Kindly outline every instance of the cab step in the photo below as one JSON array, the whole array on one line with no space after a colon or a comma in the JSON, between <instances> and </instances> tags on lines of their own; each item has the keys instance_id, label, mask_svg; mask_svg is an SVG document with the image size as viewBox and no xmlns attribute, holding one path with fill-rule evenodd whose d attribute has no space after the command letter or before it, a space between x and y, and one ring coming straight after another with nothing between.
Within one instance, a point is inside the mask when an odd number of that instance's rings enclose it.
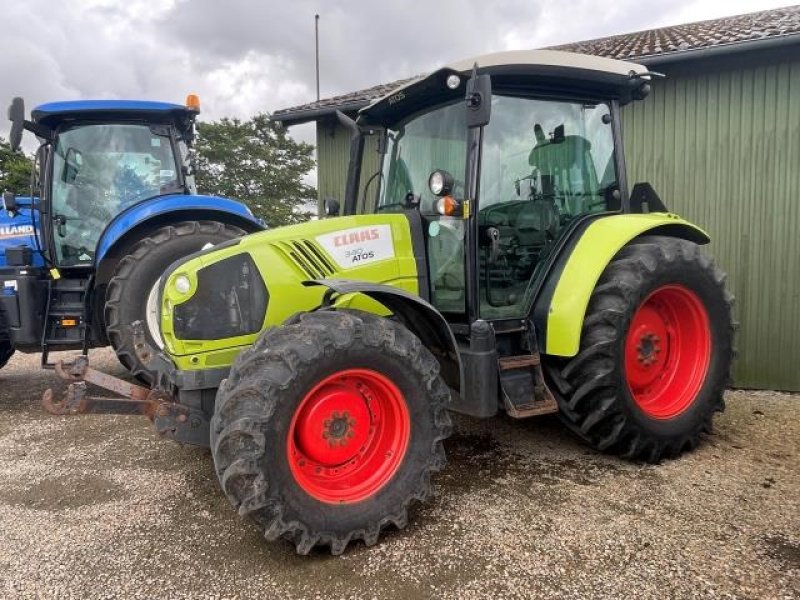
<instances>
[{"instance_id":1,"label":"cab step","mask_svg":"<svg viewBox=\"0 0 800 600\"><path fill-rule=\"evenodd\" d=\"M512 417L517 419L549 414L557 413L559 409L555 398L545 383L541 366L541 357L537 351L529 354L501 357L498 361L501 388L505 410Z\"/></svg>"},{"instance_id":2,"label":"cab step","mask_svg":"<svg viewBox=\"0 0 800 600\"><path fill-rule=\"evenodd\" d=\"M81 349L85 355L88 348L89 325L87 316L87 297L92 287L92 277L86 278L63 278L49 281L48 288L48 299L45 310L43 334L41 344L41 363L43 368L54 368L54 364L49 362L49 354L51 349Z\"/></svg>"}]
</instances>

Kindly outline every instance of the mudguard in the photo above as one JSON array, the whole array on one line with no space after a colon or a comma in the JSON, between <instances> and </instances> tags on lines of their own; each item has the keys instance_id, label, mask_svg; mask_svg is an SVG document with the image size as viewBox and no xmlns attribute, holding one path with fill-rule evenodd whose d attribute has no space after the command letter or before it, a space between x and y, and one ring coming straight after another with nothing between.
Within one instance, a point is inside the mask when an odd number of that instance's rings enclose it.
<instances>
[{"instance_id":1,"label":"mudguard","mask_svg":"<svg viewBox=\"0 0 800 600\"><path fill-rule=\"evenodd\" d=\"M590 221L574 233L553 266L534 305L533 316L539 343L545 354L567 357L575 356L579 350L581 333L584 318L590 297L602 273L619 250L633 239L644 234L677 237L701 244L706 244L711 240L705 231L676 215L665 213L627 214L607 216Z\"/></svg>"},{"instance_id":2,"label":"mudguard","mask_svg":"<svg viewBox=\"0 0 800 600\"><path fill-rule=\"evenodd\" d=\"M119 214L108 224L100 238L94 258L95 266L99 265L114 245L130 232L149 221L162 222L167 215L172 222L183 220L212 219L221 220L229 224L241 227L249 233L265 229L264 224L252 214L245 205L237 201L215 196L175 194L157 197L135 204Z\"/></svg>"},{"instance_id":3,"label":"mudguard","mask_svg":"<svg viewBox=\"0 0 800 600\"><path fill-rule=\"evenodd\" d=\"M308 281L303 285L322 285L338 295L362 294L371 298L384 306L411 331L419 338L422 342L438 359L442 368L442 376L449 386L459 392L463 378L462 366L456 340L445 318L435 307L419 296L396 287L361 281L330 279Z\"/></svg>"}]
</instances>

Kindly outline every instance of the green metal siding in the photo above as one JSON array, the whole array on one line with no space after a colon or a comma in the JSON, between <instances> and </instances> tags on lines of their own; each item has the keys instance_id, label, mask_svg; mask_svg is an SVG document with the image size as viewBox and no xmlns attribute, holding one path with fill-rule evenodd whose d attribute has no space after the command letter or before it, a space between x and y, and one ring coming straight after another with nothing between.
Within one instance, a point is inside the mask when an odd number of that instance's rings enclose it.
<instances>
[{"instance_id":1,"label":"green metal siding","mask_svg":"<svg viewBox=\"0 0 800 600\"><path fill-rule=\"evenodd\" d=\"M712 237L711 252L729 277L728 284L736 298L735 313L740 325L737 335L738 357L734 383L740 387L800 390L800 200L800 59L790 58L720 70L709 66L675 74L655 84L650 98L625 108L623 119L630 182L650 180L669 208L707 229Z\"/></svg>"},{"instance_id":2,"label":"green metal siding","mask_svg":"<svg viewBox=\"0 0 800 600\"><path fill-rule=\"evenodd\" d=\"M318 181L318 197L320 204L325 197L332 197L343 202L346 184L350 145L349 134L337 121L330 122L325 121L317 123ZM366 139L360 182L359 199L361 199L365 183L375 172L378 168L380 156L377 151L377 136L371 136ZM376 183L370 184L370 192L374 192Z\"/></svg>"},{"instance_id":3,"label":"green metal siding","mask_svg":"<svg viewBox=\"0 0 800 600\"><path fill-rule=\"evenodd\" d=\"M800 59L789 56L756 57L727 64L687 62L680 70L667 68L668 79L654 82L652 96L623 109L629 182L649 180L671 209L708 230L713 239L710 250L729 277L728 286L736 298L735 313L740 325L737 335L738 358L735 376L736 386L800 391L800 176ZM318 123L319 196L343 198L349 149L348 135L337 123ZM371 139L362 173L362 184L377 169L378 157Z\"/></svg>"}]
</instances>

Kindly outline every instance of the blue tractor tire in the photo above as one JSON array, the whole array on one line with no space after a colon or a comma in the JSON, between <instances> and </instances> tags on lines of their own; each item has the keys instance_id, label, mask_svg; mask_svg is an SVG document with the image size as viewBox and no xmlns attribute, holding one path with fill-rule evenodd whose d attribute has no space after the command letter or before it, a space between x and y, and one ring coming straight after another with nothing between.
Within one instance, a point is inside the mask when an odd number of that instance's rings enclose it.
<instances>
[{"instance_id":1,"label":"blue tractor tire","mask_svg":"<svg viewBox=\"0 0 800 600\"><path fill-rule=\"evenodd\" d=\"M138 359L135 352L130 324L139 319L145 323L145 337L153 349L162 347L158 333L157 283L168 267L182 257L199 251L209 245L214 245L245 235L245 231L235 226L213 221L184 221L161 227L152 231L133 245L117 266L106 290L104 317L106 335L119 360L133 375L146 384L152 384L155 374Z\"/></svg>"}]
</instances>

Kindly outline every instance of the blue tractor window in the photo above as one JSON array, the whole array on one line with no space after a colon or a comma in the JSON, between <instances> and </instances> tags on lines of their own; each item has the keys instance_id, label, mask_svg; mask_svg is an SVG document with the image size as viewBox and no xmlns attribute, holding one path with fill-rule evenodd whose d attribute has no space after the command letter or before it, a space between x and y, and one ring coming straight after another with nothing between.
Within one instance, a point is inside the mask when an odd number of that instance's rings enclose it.
<instances>
[{"instance_id":1,"label":"blue tractor window","mask_svg":"<svg viewBox=\"0 0 800 600\"><path fill-rule=\"evenodd\" d=\"M54 224L54 240L58 264L71 265L91 262L99 238L106 225L118 214L133 204L162 194L180 191L178 175L178 165L169 136L154 131L146 124L85 124L60 132L56 140L53 163L52 205Z\"/></svg>"}]
</instances>

